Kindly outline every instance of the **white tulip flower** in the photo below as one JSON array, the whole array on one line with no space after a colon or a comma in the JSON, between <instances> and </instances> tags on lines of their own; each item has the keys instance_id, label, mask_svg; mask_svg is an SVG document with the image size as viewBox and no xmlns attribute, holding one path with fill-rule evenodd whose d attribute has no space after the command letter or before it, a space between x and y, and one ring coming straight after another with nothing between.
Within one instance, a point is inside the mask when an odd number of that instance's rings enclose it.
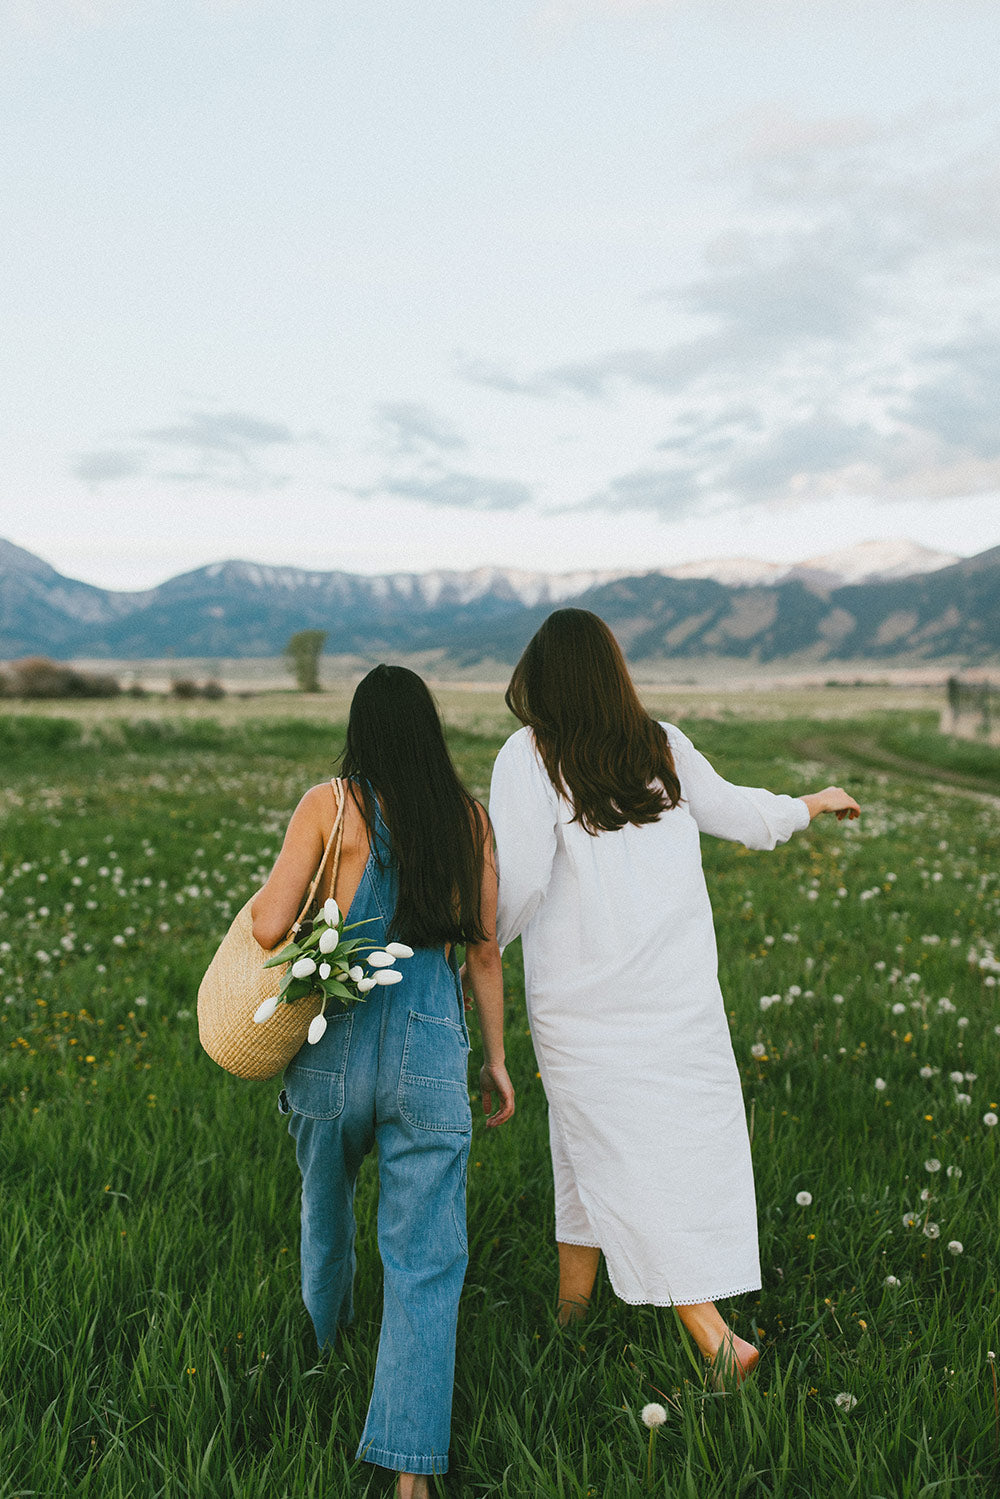
<instances>
[{"instance_id":1,"label":"white tulip flower","mask_svg":"<svg viewBox=\"0 0 1000 1499\"><path fill-rule=\"evenodd\" d=\"M396 958L411 958L414 954L414 950L406 944L401 942L391 942L386 944L385 951L389 954Z\"/></svg>"},{"instance_id":2,"label":"white tulip flower","mask_svg":"<svg viewBox=\"0 0 1000 1499\"><path fill-rule=\"evenodd\" d=\"M324 902L321 914L324 921L331 927L339 926L341 918L341 914L335 900L331 897Z\"/></svg>"},{"instance_id":3,"label":"white tulip flower","mask_svg":"<svg viewBox=\"0 0 1000 1499\"><path fill-rule=\"evenodd\" d=\"M395 963L395 957L391 952L378 950L369 954L367 961L371 967L380 968L387 967Z\"/></svg>"},{"instance_id":4,"label":"white tulip flower","mask_svg":"<svg viewBox=\"0 0 1000 1499\"><path fill-rule=\"evenodd\" d=\"M272 1017L278 1006L279 1000L275 995L264 1000L258 1007L253 1016L254 1023L259 1024L264 1023Z\"/></svg>"},{"instance_id":5,"label":"white tulip flower","mask_svg":"<svg viewBox=\"0 0 1000 1499\"><path fill-rule=\"evenodd\" d=\"M376 985L376 980L374 976L366 976L356 980L357 990L363 994L368 992Z\"/></svg>"},{"instance_id":6,"label":"white tulip flower","mask_svg":"<svg viewBox=\"0 0 1000 1499\"><path fill-rule=\"evenodd\" d=\"M325 955L334 951L338 944L339 940L339 932L333 928L328 928L321 933L318 946L320 953Z\"/></svg>"},{"instance_id":7,"label":"white tulip flower","mask_svg":"<svg viewBox=\"0 0 1000 1499\"><path fill-rule=\"evenodd\" d=\"M307 1035L308 1043L314 1045L321 1040L327 1028L327 1021L325 1015L321 1013L314 1017L310 1024Z\"/></svg>"},{"instance_id":8,"label":"white tulip flower","mask_svg":"<svg viewBox=\"0 0 1000 1499\"><path fill-rule=\"evenodd\" d=\"M401 981L403 976L399 970L382 968L374 977L375 984L384 986L391 985Z\"/></svg>"},{"instance_id":9,"label":"white tulip flower","mask_svg":"<svg viewBox=\"0 0 1000 1499\"><path fill-rule=\"evenodd\" d=\"M348 971L348 976L353 982L358 983L364 976L362 967L359 965L353 965Z\"/></svg>"},{"instance_id":10,"label":"white tulip flower","mask_svg":"<svg viewBox=\"0 0 1000 1499\"><path fill-rule=\"evenodd\" d=\"M304 978L309 977L316 972L317 965L314 959L308 955L300 958L293 963L291 971L294 978Z\"/></svg>"},{"instance_id":11,"label":"white tulip flower","mask_svg":"<svg viewBox=\"0 0 1000 1499\"><path fill-rule=\"evenodd\" d=\"M324 962L319 965L318 972L320 980L323 981L327 980L330 976L331 972L331 964Z\"/></svg>"}]
</instances>

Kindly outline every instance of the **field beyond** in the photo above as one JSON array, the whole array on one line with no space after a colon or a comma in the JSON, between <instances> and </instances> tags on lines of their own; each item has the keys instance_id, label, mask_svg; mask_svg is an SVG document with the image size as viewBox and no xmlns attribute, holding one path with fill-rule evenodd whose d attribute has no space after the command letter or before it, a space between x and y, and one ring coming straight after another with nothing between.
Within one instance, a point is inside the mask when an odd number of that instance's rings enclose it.
<instances>
[{"instance_id":1,"label":"field beyond","mask_svg":"<svg viewBox=\"0 0 1000 1499\"><path fill-rule=\"evenodd\" d=\"M843 783L865 809L859 824L820 821L771 855L702 840L721 953L721 976L753 1139L764 1289L724 1307L736 1329L763 1349L758 1375L738 1395L713 1392L669 1312L619 1304L603 1279L589 1320L566 1334L554 1322L555 1261L545 1105L527 1032L518 951L506 954L508 1061L519 1094L516 1119L496 1133L475 1122L469 1174L470 1262L460 1321L451 1471L439 1491L458 1499L631 1499L650 1492L668 1499L992 1499L1000 1489L998 1117L1000 1106L1000 751L938 736L936 703L920 687L726 692L650 688L649 708L677 720L728 779L795 792ZM318 1359L298 1290L298 1173L273 1084L243 1084L220 1071L198 1048L195 1002L199 978L231 917L265 876L301 790L335 771L347 689L306 701L290 696L191 707L155 700L0 713L0 1113L4 1137L3 1298L0 1346L0 1499L78 1495L97 1499L334 1499L391 1494L390 1475L353 1461L372 1379L380 1313L373 1161L359 1183L357 1321L330 1356ZM455 758L468 785L485 797L493 756L512 726L497 693L453 685L439 691ZM651 1454L639 1412L651 1400L667 1408ZM671 1150L669 1127L644 1150Z\"/></svg>"}]
</instances>

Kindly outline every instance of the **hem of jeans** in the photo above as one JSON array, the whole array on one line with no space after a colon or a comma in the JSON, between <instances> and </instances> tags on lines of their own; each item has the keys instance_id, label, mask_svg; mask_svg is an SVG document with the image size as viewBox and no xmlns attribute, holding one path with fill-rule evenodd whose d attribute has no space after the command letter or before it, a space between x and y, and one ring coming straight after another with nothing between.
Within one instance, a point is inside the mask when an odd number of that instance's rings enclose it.
<instances>
[{"instance_id":1,"label":"hem of jeans","mask_svg":"<svg viewBox=\"0 0 1000 1499\"><path fill-rule=\"evenodd\" d=\"M446 1452L443 1456L394 1452L376 1447L372 1444L362 1442L357 1450L356 1458L394 1471L413 1473L428 1476L442 1475L448 1471L448 1456Z\"/></svg>"}]
</instances>

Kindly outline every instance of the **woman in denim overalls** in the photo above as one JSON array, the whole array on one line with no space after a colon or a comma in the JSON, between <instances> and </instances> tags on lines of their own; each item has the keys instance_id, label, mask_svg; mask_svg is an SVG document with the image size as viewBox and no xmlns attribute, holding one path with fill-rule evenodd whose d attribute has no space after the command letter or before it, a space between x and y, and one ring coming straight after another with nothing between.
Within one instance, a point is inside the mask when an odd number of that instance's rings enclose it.
<instances>
[{"instance_id":1,"label":"woman in denim overalls","mask_svg":"<svg viewBox=\"0 0 1000 1499\"><path fill-rule=\"evenodd\" d=\"M454 943L466 942L466 974L475 998L485 1052L479 1087L492 1126L512 1115L515 1097L504 1064L500 957L495 935L496 874L486 813L461 787L451 764L433 701L420 678L401 667L378 666L360 683L352 703L344 760L347 789L343 850L333 896L370 942L407 941L415 950L396 985L372 988L364 1000L327 1014L327 1030L317 1045L302 1047L285 1074L280 1106L288 1114L302 1176L301 1255L303 1297L322 1350L353 1316L354 1233L353 1196L361 1160L376 1144L379 1175L378 1242L384 1273L384 1307L373 1393L357 1456L396 1471L398 1499L424 1499L428 1475L447 1471L458 1302L467 1263L465 1193L471 1117L467 1085L468 1034ZM275 868L253 907L254 935L268 947L287 932L333 825L334 804L326 783L307 792L293 816Z\"/></svg>"}]
</instances>

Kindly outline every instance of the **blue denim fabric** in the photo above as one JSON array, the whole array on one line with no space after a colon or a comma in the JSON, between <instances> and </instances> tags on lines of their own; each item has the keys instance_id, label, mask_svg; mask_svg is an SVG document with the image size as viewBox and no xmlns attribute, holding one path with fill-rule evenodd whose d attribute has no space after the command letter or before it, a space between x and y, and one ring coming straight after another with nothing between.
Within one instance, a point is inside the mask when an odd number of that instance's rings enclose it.
<instances>
[{"instance_id":1,"label":"blue denim fabric","mask_svg":"<svg viewBox=\"0 0 1000 1499\"><path fill-rule=\"evenodd\" d=\"M327 1032L316 1046L304 1046L285 1073L281 1107L287 1112L302 1178L301 1231L302 1292L321 1349L333 1343L338 1327L350 1323L355 1262L353 1197L361 1160L376 1145L379 1175L378 1244L384 1272L384 1305L373 1392L357 1456L388 1469L428 1474L448 1470L457 1311L467 1263L465 1198L471 1115L467 1084L468 1035L455 961L441 950L418 949L410 960L400 960L401 983L373 988L365 999L341 1011L329 1009ZM362 930L371 941L384 944L396 899L396 877L391 861L381 867L373 851L346 920L375 919ZM378 832L388 848L388 835L380 819Z\"/></svg>"}]
</instances>

